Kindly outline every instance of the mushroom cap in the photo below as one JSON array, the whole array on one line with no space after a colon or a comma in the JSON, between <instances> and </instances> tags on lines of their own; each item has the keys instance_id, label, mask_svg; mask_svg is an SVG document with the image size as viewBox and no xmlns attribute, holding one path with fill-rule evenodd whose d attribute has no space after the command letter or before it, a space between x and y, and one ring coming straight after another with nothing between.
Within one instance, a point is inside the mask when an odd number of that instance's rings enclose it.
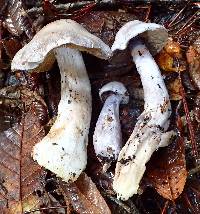
<instances>
[{"instance_id":1,"label":"mushroom cap","mask_svg":"<svg viewBox=\"0 0 200 214\"><path fill-rule=\"evenodd\" d=\"M102 40L88 32L88 31L75 21L68 19L61 19L50 23L45 26L34 36L32 40L21 49L17 52L12 61L11 68L13 70L31 70L35 69L37 71L44 71L49 70L55 59L54 54L52 50L58 47L63 46L72 48L77 49L81 51L85 51L96 56L100 58L105 59L109 58L113 54L109 47Z\"/></svg>"},{"instance_id":2,"label":"mushroom cap","mask_svg":"<svg viewBox=\"0 0 200 214\"><path fill-rule=\"evenodd\" d=\"M152 55L154 55L160 51L163 48L167 41L168 35L167 29L158 24L152 23L146 23L138 20L134 20L127 23L122 27L120 29L117 33L115 39L115 40L112 46L112 51L118 50L122 50L126 49L130 40L134 38L139 35L139 36L145 40L146 44L150 51Z\"/></svg>"},{"instance_id":3,"label":"mushroom cap","mask_svg":"<svg viewBox=\"0 0 200 214\"><path fill-rule=\"evenodd\" d=\"M120 83L122 82L112 81L114 82L110 82L106 84L100 89L99 94L100 98L102 98L102 94L106 92L112 92L118 95L121 95L122 96L122 100L121 103L126 104L129 102L129 97L128 92L124 85L125 84Z\"/></svg>"}]
</instances>

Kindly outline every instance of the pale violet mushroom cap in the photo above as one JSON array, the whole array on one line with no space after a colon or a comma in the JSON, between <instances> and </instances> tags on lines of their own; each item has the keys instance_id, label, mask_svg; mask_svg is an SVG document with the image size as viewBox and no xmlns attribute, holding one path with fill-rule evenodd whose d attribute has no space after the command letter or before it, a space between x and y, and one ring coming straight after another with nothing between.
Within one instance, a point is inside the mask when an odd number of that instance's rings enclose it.
<instances>
[{"instance_id":1,"label":"pale violet mushroom cap","mask_svg":"<svg viewBox=\"0 0 200 214\"><path fill-rule=\"evenodd\" d=\"M160 51L163 48L167 41L168 37L168 33L166 29L162 26L158 24L152 23L148 23L142 22L138 20L134 20L127 23L118 31L116 35L115 40L112 46L112 51L118 50L122 50L126 49L131 39L132 39L138 36L144 39L145 43L152 55L154 55Z\"/></svg>"},{"instance_id":2,"label":"pale violet mushroom cap","mask_svg":"<svg viewBox=\"0 0 200 214\"><path fill-rule=\"evenodd\" d=\"M91 34L84 28L81 25L74 21L69 19L61 19L48 24L39 31L28 44L25 45L22 49L18 51L14 58L13 58L11 66L11 70L32 70L37 68L36 72L37 71L46 71L50 69L54 61L54 58L52 50L58 47L63 46L69 47L75 49L77 49L81 51L85 51L100 58L105 59L109 58L112 54L110 49L102 40L95 36Z\"/></svg>"},{"instance_id":3,"label":"pale violet mushroom cap","mask_svg":"<svg viewBox=\"0 0 200 214\"><path fill-rule=\"evenodd\" d=\"M103 93L108 92L112 92L118 95L121 95L122 97L121 103L123 104L127 104L129 101L129 95L127 90L124 85L121 82L113 81L111 82L110 82L106 84L100 89L99 94L99 95L102 100L102 97Z\"/></svg>"}]
</instances>

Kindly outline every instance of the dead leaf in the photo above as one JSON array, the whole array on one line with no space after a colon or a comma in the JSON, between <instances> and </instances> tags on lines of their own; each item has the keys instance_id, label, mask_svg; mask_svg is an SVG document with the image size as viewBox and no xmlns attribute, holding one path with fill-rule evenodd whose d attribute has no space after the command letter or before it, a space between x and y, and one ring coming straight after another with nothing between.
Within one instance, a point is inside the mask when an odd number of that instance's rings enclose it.
<instances>
[{"instance_id":1,"label":"dead leaf","mask_svg":"<svg viewBox=\"0 0 200 214\"><path fill-rule=\"evenodd\" d=\"M8 3L8 12L7 17L3 23L5 28L7 28L10 33L15 36L20 36L24 31L30 40L33 36L33 32L28 15L27 14L22 5L22 1L20 0L10 0Z\"/></svg>"},{"instance_id":2,"label":"dead leaf","mask_svg":"<svg viewBox=\"0 0 200 214\"><path fill-rule=\"evenodd\" d=\"M114 11L93 11L89 13L88 12L87 16L84 16L79 19L79 21L87 30L100 38L107 44L111 46L113 44L116 32L120 29L119 28L123 26L126 22L131 21L136 19L136 16L131 13L127 13Z\"/></svg>"},{"instance_id":3,"label":"dead leaf","mask_svg":"<svg viewBox=\"0 0 200 214\"><path fill-rule=\"evenodd\" d=\"M156 61L161 69L167 73L170 72L176 72L178 71L177 68L175 61L175 58L170 55L167 51L163 49L163 50L156 55ZM184 72L186 68L185 63L181 58L179 60L181 64L179 68L179 71Z\"/></svg>"},{"instance_id":4,"label":"dead leaf","mask_svg":"<svg viewBox=\"0 0 200 214\"><path fill-rule=\"evenodd\" d=\"M186 54L188 63L189 63L189 73L191 78L195 84L198 88L199 90L200 88L200 52L198 52L200 48L200 44L196 42L197 44L194 43L194 45L189 47L189 48Z\"/></svg>"},{"instance_id":5,"label":"dead leaf","mask_svg":"<svg viewBox=\"0 0 200 214\"><path fill-rule=\"evenodd\" d=\"M8 2L8 0L1 0L0 3L0 14L1 16L4 15L4 12L7 6Z\"/></svg>"},{"instance_id":6,"label":"dead leaf","mask_svg":"<svg viewBox=\"0 0 200 214\"><path fill-rule=\"evenodd\" d=\"M182 192L184 188L187 176L185 157L183 144L180 140L176 140L178 141L175 141L166 148L160 149L158 153L154 155L149 164L147 168L147 175L150 181L158 193L165 198L174 201Z\"/></svg>"},{"instance_id":7,"label":"dead leaf","mask_svg":"<svg viewBox=\"0 0 200 214\"><path fill-rule=\"evenodd\" d=\"M61 182L60 181L62 190L66 198L66 200L70 202L76 212L82 214L82 213L89 214L111 214L111 212L103 197L101 195L96 186L93 182L90 177L87 176L87 174L83 173L81 175L75 183L67 184L63 182Z\"/></svg>"},{"instance_id":8,"label":"dead leaf","mask_svg":"<svg viewBox=\"0 0 200 214\"><path fill-rule=\"evenodd\" d=\"M177 78L174 80L169 82L167 85L168 93L169 91L170 100L180 100L182 99L182 95L181 97L180 92L181 84L178 78Z\"/></svg>"},{"instance_id":9,"label":"dead leaf","mask_svg":"<svg viewBox=\"0 0 200 214\"><path fill-rule=\"evenodd\" d=\"M167 53L173 57L182 58L181 48L179 43L175 41L173 41L173 38L169 37L171 38L168 38L167 42L164 48Z\"/></svg>"},{"instance_id":10,"label":"dead leaf","mask_svg":"<svg viewBox=\"0 0 200 214\"><path fill-rule=\"evenodd\" d=\"M22 117L21 122L15 124L10 128L5 131L0 133L0 209L6 214L20 214L23 212L38 208L42 205L46 204L48 200L46 196L45 191L43 184L45 174L43 170L31 157L32 147L38 142L45 136L44 128L41 126L40 121L37 114L32 107L32 104L30 104L27 112L24 113ZM28 94L33 96L35 95L29 93L25 93L28 99ZM29 96L29 102L31 100Z\"/></svg>"},{"instance_id":11,"label":"dead leaf","mask_svg":"<svg viewBox=\"0 0 200 214\"><path fill-rule=\"evenodd\" d=\"M7 55L8 55L12 60L14 56L19 49L21 49L21 46L22 48L20 41L15 38L9 38L11 39L7 39L2 41L4 49L5 49Z\"/></svg>"}]
</instances>

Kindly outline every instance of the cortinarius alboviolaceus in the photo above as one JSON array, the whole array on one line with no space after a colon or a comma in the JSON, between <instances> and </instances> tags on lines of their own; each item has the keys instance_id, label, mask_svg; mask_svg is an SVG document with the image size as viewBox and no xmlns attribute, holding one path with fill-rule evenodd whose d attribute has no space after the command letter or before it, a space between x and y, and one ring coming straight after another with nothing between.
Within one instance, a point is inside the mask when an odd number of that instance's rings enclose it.
<instances>
[{"instance_id":1,"label":"cortinarius alboviolaceus","mask_svg":"<svg viewBox=\"0 0 200 214\"><path fill-rule=\"evenodd\" d=\"M117 158L122 146L122 140L121 127L119 119L119 107L120 103L127 104L129 100L129 96L127 90L123 84L119 82L114 81L108 83L101 88L99 92L100 97L102 98L102 94L109 91L109 95L105 101L104 105L99 116L95 129L93 137L93 141L95 152L100 161L104 164L103 170L106 171L112 161L117 159Z\"/></svg>"},{"instance_id":2,"label":"cortinarius alboviolaceus","mask_svg":"<svg viewBox=\"0 0 200 214\"><path fill-rule=\"evenodd\" d=\"M166 132L169 125L169 118L171 114L171 106L167 90L159 69L153 58L143 42L145 42L152 54L159 52L165 44L168 38L168 34L165 28L160 25L152 23L146 23L136 20L127 23L120 29L116 35L115 41L112 47L112 51L119 50L123 50L129 47L133 59L141 79L144 92L144 99L145 103L144 107L144 111L140 116L131 136L120 152L116 166L113 187L120 199L126 200L134 194L136 194L139 186L140 181L146 169L145 165L149 160L154 151L162 146L166 146L169 142L170 137L174 134L174 131Z\"/></svg>"},{"instance_id":3,"label":"cortinarius alboviolaceus","mask_svg":"<svg viewBox=\"0 0 200 214\"><path fill-rule=\"evenodd\" d=\"M33 72L46 71L50 68L56 58L60 70L61 78L61 99L58 106L58 114L55 122L48 133L33 149L33 158L42 166L50 170L67 182L76 180L80 173L85 169L87 160L87 146L91 115L91 90L90 83L82 56L81 51L85 51L98 57L104 59L106 59L112 55L110 48L101 40L97 37L91 34L75 21L62 19L51 23L42 28L27 45L17 52L12 62L11 66L12 70L28 70Z\"/></svg>"}]
</instances>

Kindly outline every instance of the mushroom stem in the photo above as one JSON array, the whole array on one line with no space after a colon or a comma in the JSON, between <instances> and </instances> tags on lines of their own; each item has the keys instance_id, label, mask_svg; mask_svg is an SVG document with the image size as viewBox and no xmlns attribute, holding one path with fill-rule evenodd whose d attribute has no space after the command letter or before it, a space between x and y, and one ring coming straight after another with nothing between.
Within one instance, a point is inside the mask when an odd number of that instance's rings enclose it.
<instances>
[{"instance_id":1,"label":"mushroom stem","mask_svg":"<svg viewBox=\"0 0 200 214\"><path fill-rule=\"evenodd\" d=\"M151 122L156 125L163 127L164 124L165 126L166 121L166 117L168 118L170 114L171 106L170 107L169 97L164 81L162 77L158 66L150 53L144 44L138 39L137 41L134 41L130 43L131 54L135 63L138 72L140 76L143 87L144 93L144 99L145 103L144 106L145 112L154 112L155 116L156 117L153 117ZM168 110L170 111L165 111Z\"/></svg>"},{"instance_id":2,"label":"mushroom stem","mask_svg":"<svg viewBox=\"0 0 200 214\"><path fill-rule=\"evenodd\" d=\"M122 100L122 95L115 95L115 94L108 97L105 102L98 119L93 137L95 153L96 153L100 161L106 162L110 162L117 159L119 153L121 149L122 139L121 132L121 128L119 118L119 105Z\"/></svg>"},{"instance_id":3,"label":"mushroom stem","mask_svg":"<svg viewBox=\"0 0 200 214\"><path fill-rule=\"evenodd\" d=\"M95 129L93 137L93 141L95 152L100 162L104 163L103 167L103 171L106 171L109 167L112 161L117 159L122 146L122 137L120 121L119 116L119 107L120 103L123 104L127 104L129 100L129 96L127 90L123 84L114 80L113 82L110 82L103 86L99 92L100 97L102 98L102 94L106 92L110 92L110 93L105 102L98 119Z\"/></svg>"},{"instance_id":4,"label":"mushroom stem","mask_svg":"<svg viewBox=\"0 0 200 214\"><path fill-rule=\"evenodd\" d=\"M40 164L60 176L65 182L77 180L76 179L86 167L87 157L87 145L91 114L91 91L90 84L86 70L81 53L75 49L60 47L54 50L54 52L60 69L61 79L61 99L58 108L58 115L54 124L49 132L40 143L36 144L33 151L33 158ZM46 151L49 155L43 155Z\"/></svg>"},{"instance_id":5,"label":"mushroom stem","mask_svg":"<svg viewBox=\"0 0 200 214\"><path fill-rule=\"evenodd\" d=\"M154 151L161 147L168 145L170 142L170 138L175 134L173 131L165 132L169 125L169 119L171 112L171 107L167 90L159 69L153 58L147 49L146 46L139 41L130 43L131 54L140 75L144 91L144 101L145 99L144 112L140 116L131 136L120 152L116 166L113 187L120 199L126 200L134 194L137 194L138 187L146 168L146 164L149 160Z\"/></svg>"}]
</instances>

